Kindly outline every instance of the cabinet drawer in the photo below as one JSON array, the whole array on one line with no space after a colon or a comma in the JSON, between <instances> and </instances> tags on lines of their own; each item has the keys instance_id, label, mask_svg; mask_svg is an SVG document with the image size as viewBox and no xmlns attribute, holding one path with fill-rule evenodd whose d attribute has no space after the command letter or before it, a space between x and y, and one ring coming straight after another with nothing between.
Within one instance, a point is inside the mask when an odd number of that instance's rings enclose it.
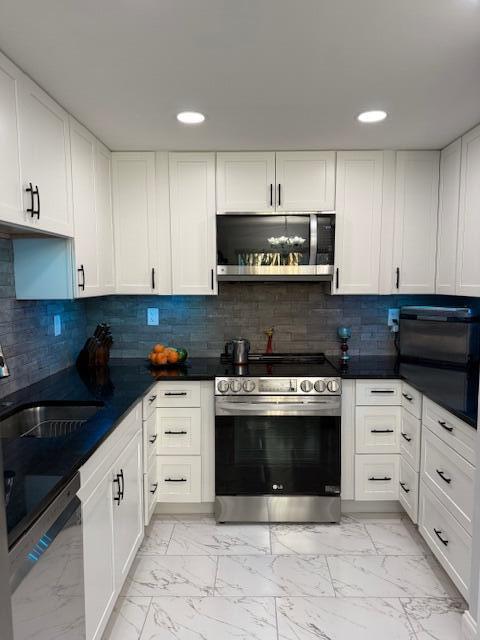
<instances>
[{"instance_id":1,"label":"cabinet drawer","mask_svg":"<svg viewBox=\"0 0 480 640\"><path fill-rule=\"evenodd\" d=\"M471 537L445 508L425 484L421 481L420 486L419 521L419 531L435 555L464 597L468 600L468 594L470 578L471 546Z\"/></svg>"},{"instance_id":2,"label":"cabinet drawer","mask_svg":"<svg viewBox=\"0 0 480 640\"><path fill-rule=\"evenodd\" d=\"M410 465L414 470L418 472L420 468L420 453L421 431L421 421L408 411L402 407L401 416L400 447L400 451L402 456Z\"/></svg>"},{"instance_id":3,"label":"cabinet drawer","mask_svg":"<svg viewBox=\"0 0 480 640\"><path fill-rule=\"evenodd\" d=\"M423 414L422 418L423 424L427 427L441 439L472 464L476 464L475 446L476 436L476 430L461 420L427 398L424 398L423 407Z\"/></svg>"},{"instance_id":4,"label":"cabinet drawer","mask_svg":"<svg viewBox=\"0 0 480 640\"><path fill-rule=\"evenodd\" d=\"M402 396L401 400L402 406L414 415L415 417L420 419L422 415L422 394L418 391L405 382L402 382Z\"/></svg>"},{"instance_id":5,"label":"cabinet drawer","mask_svg":"<svg viewBox=\"0 0 480 640\"><path fill-rule=\"evenodd\" d=\"M398 500L399 464L399 455L355 455L355 500Z\"/></svg>"},{"instance_id":6,"label":"cabinet drawer","mask_svg":"<svg viewBox=\"0 0 480 640\"><path fill-rule=\"evenodd\" d=\"M356 405L401 405L401 380L356 380Z\"/></svg>"},{"instance_id":7,"label":"cabinet drawer","mask_svg":"<svg viewBox=\"0 0 480 640\"><path fill-rule=\"evenodd\" d=\"M143 398L142 404L143 420L147 420L154 412L156 408L157 404L157 390L158 384Z\"/></svg>"},{"instance_id":8,"label":"cabinet drawer","mask_svg":"<svg viewBox=\"0 0 480 640\"><path fill-rule=\"evenodd\" d=\"M201 407L200 382L161 382L156 386L157 403L157 407Z\"/></svg>"},{"instance_id":9,"label":"cabinet drawer","mask_svg":"<svg viewBox=\"0 0 480 640\"><path fill-rule=\"evenodd\" d=\"M439 500L470 534L472 533L473 496L474 492L474 478L475 468L429 430L425 428L422 439L422 463L421 467L422 479Z\"/></svg>"},{"instance_id":10,"label":"cabinet drawer","mask_svg":"<svg viewBox=\"0 0 480 640\"><path fill-rule=\"evenodd\" d=\"M355 412L355 423L356 453L400 453L400 448L399 438L400 430L401 407L397 406L358 406Z\"/></svg>"},{"instance_id":11,"label":"cabinet drawer","mask_svg":"<svg viewBox=\"0 0 480 640\"><path fill-rule=\"evenodd\" d=\"M201 409L197 408L174 408L170 409L157 409L157 454L162 455L199 455L201 452Z\"/></svg>"},{"instance_id":12,"label":"cabinet drawer","mask_svg":"<svg viewBox=\"0 0 480 640\"><path fill-rule=\"evenodd\" d=\"M157 460L155 455L150 461L150 464L147 471L144 475L144 494L145 516L145 524L147 527L155 510L159 488L157 473Z\"/></svg>"},{"instance_id":13,"label":"cabinet drawer","mask_svg":"<svg viewBox=\"0 0 480 640\"><path fill-rule=\"evenodd\" d=\"M144 462L144 468L146 472L149 465L151 457L156 454L156 441L158 440L157 431L157 417L156 412L156 408L143 423L143 430Z\"/></svg>"},{"instance_id":14,"label":"cabinet drawer","mask_svg":"<svg viewBox=\"0 0 480 640\"><path fill-rule=\"evenodd\" d=\"M413 469L405 459L401 457L400 461L399 484L399 500L412 521L416 524L418 519L418 504L419 482L419 473Z\"/></svg>"},{"instance_id":15,"label":"cabinet drawer","mask_svg":"<svg viewBox=\"0 0 480 640\"><path fill-rule=\"evenodd\" d=\"M157 456L158 462L158 477L159 487L157 500L160 502L201 502L201 456Z\"/></svg>"}]
</instances>

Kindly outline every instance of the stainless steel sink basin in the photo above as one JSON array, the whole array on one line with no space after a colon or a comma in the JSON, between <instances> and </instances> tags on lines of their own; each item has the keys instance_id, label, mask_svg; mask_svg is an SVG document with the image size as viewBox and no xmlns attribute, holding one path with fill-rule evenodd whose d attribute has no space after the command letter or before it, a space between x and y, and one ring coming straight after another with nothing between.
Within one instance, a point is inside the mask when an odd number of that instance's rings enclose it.
<instances>
[{"instance_id":1,"label":"stainless steel sink basin","mask_svg":"<svg viewBox=\"0 0 480 640\"><path fill-rule=\"evenodd\" d=\"M49 438L62 437L75 432L89 419L93 416L103 407L103 402L85 404L77 403L48 403L23 406L0 421L0 438L32 437L39 438Z\"/></svg>"}]
</instances>

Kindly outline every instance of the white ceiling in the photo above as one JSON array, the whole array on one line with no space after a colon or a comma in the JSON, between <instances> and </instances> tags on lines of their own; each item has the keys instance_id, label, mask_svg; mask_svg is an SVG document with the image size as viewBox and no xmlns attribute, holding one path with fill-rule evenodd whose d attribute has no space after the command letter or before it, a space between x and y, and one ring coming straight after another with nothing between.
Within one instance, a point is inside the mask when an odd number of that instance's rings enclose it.
<instances>
[{"instance_id":1,"label":"white ceiling","mask_svg":"<svg viewBox=\"0 0 480 640\"><path fill-rule=\"evenodd\" d=\"M342 148L440 148L480 120L480 0L0 0L0 48L112 149L289 149ZM370 108L383 108L391 115L384 123L363 126L354 119L358 112ZM175 113L190 109L203 111L207 117L205 124L190 128L176 122Z\"/></svg>"}]
</instances>

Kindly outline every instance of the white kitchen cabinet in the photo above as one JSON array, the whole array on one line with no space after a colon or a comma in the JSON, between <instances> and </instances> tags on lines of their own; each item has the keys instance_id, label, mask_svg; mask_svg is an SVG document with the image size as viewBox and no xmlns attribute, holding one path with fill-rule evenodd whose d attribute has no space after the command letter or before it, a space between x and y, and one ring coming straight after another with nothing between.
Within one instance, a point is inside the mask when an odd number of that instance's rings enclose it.
<instances>
[{"instance_id":1,"label":"white kitchen cabinet","mask_svg":"<svg viewBox=\"0 0 480 640\"><path fill-rule=\"evenodd\" d=\"M112 153L100 141L95 140L95 207L97 219L98 244L99 250L98 259L100 278L100 289L103 295L115 293L115 269L113 215L112 196Z\"/></svg>"},{"instance_id":2,"label":"white kitchen cabinet","mask_svg":"<svg viewBox=\"0 0 480 640\"><path fill-rule=\"evenodd\" d=\"M157 255L156 193L155 154L151 152L120 152L112 154L113 192L116 281L116 292L127 294L145 294L164 293L158 289L159 276L157 265Z\"/></svg>"},{"instance_id":3,"label":"white kitchen cabinet","mask_svg":"<svg viewBox=\"0 0 480 640\"><path fill-rule=\"evenodd\" d=\"M359 454L396 454L400 453L400 439L401 407L397 406L357 406L355 413L355 430L356 452Z\"/></svg>"},{"instance_id":4,"label":"white kitchen cabinet","mask_svg":"<svg viewBox=\"0 0 480 640\"><path fill-rule=\"evenodd\" d=\"M419 484L419 473L413 469L407 461L402 455L400 459L399 476L399 501L414 524L417 524L418 518Z\"/></svg>"},{"instance_id":5,"label":"white kitchen cabinet","mask_svg":"<svg viewBox=\"0 0 480 640\"><path fill-rule=\"evenodd\" d=\"M218 292L215 274L216 262L215 221L215 153L170 153L169 158L171 236L172 266L172 289L174 295L214 295Z\"/></svg>"},{"instance_id":6,"label":"white kitchen cabinet","mask_svg":"<svg viewBox=\"0 0 480 640\"><path fill-rule=\"evenodd\" d=\"M435 292L435 277L439 168L439 151L398 151L397 156L396 171L393 277L393 292L417 294Z\"/></svg>"},{"instance_id":7,"label":"white kitchen cabinet","mask_svg":"<svg viewBox=\"0 0 480 640\"><path fill-rule=\"evenodd\" d=\"M382 209L383 171L383 151L352 151L337 153L337 162L335 257L335 279L332 292L342 294L366 294L379 293Z\"/></svg>"},{"instance_id":8,"label":"white kitchen cabinet","mask_svg":"<svg viewBox=\"0 0 480 640\"><path fill-rule=\"evenodd\" d=\"M436 282L436 293L454 295L456 290L457 248L459 213L460 180L461 158L461 139L458 139L441 151L440 160L440 174L439 197Z\"/></svg>"},{"instance_id":9,"label":"white kitchen cabinet","mask_svg":"<svg viewBox=\"0 0 480 640\"><path fill-rule=\"evenodd\" d=\"M157 480L159 484L157 502L169 502L178 503L182 502L191 503L198 503L202 501L202 474L201 472L202 460L201 456L157 456L158 472Z\"/></svg>"},{"instance_id":10,"label":"white kitchen cabinet","mask_svg":"<svg viewBox=\"0 0 480 640\"><path fill-rule=\"evenodd\" d=\"M355 455L355 500L360 501L371 501L398 500L399 494L399 470L400 456L393 454L367 454L367 455Z\"/></svg>"},{"instance_id":11,"label":"white kitchen cabinet","mask_svg":"<svg viewBox=\"0 0 480 640\"><path fill-rule=\"evenodd\" d=\"M121 497L119 504L114 504L113 517L113 524L115 536L114 544L116 576L116 586L118 590L122 587L143 535L143 508L142 497L143 491L142 440L141 433L137 432L133 439L129 442L114 466L114 472L119 474Z\"/></svg>"},{"instance_id":12,"label":"white kitchen cabinet","mask_svg":"<svg viewBox=\"0 0 480 640\"><path fill-rule=\"evenodd\" d=\"M31 80L23 76L19 84L19 130L21 177L23 193L24 211L34 208L33 214L28 214L29 224L38 230L69 237L73 236L73 223L71 189L71 171L68 114ZM26 191L31 182L35 194Z\"/></svg>"},{"instance_id":13,"label":"white kitchen cabinet","mask_svg":"<svg viewBox=\"0 0 480 640\"><path fill-rule=\"evenodd\" d=\"M290 152L277 152L275 169L276 177L276 211L310 211L333 210L335 206L335 151L292 151Z\"/></svg>"},{"instance_id":14,"label":"white kitchen cabinet","mask_svg":"<svg viewBox=\"0 0 480 640\"><path fill-rule=\"evenodd\" d=\"M458 245L457 260L457 282L456 291L457 295L480 296L480 253L479 249L480 239L480 125L462 137L462 152L461 175L459 219Z\"/></svg>"},{"instance_id":15,"label":"white kitchen cabinet","mask_svg":"<svg viewBox=\"0 0 480 640\"><path fill-rule=\"evenodd\" d=\"M20 72L6 57L0 54L0 191L0 221L15 224L25 224L27 217L23 209L19 157L17 97Z\"/></svg>"},{"instance_id":16,"label":"white kitchen cabinet","mask_svg":"<svg viewBox=\"0 0 480 640\"><path fill-rule=\"evenodd\" d=\"M275 166L275 152L226 152L217 154L217 209L220 213L225 212L241 212L274 211L276 199Z\"/></svg>"}]
</instances>

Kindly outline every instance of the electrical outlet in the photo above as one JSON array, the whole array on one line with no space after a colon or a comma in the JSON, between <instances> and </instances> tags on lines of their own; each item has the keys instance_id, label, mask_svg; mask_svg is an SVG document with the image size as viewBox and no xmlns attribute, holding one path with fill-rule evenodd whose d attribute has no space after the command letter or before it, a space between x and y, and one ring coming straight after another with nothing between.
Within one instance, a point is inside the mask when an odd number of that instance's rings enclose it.
<instances>
[{"instance_id":1,"label":"electrical outlet","mask_svg":"<svg viewBox=\"0 0 480 640\"><path fill-rule=\"evenodd\" d=\"M60 336L62 332L61 317L59 314L55 315L54 316L54 336Z\"/></svg>"},{"instance_id":2,"label":"electrical outlet","mask_svg":"<svg viewBox=\"0 0 480 640\"><path fill-rule=\"evenodd\" d=\"M159 309L157 308L148 308L147 311L147 325L152 326L158 326L159 324Z\"/></svg>"},{"instance_id":3,"label":"electrical outlet","mask_svg":"<svg viewBox=\"0 0 480 640\"><path fill-rule=\"evenodd\" d=\"M399 328L399 308L390 308L388 311L388 325L393 333L398 332Z\"/></svg>"}]
</instances>

